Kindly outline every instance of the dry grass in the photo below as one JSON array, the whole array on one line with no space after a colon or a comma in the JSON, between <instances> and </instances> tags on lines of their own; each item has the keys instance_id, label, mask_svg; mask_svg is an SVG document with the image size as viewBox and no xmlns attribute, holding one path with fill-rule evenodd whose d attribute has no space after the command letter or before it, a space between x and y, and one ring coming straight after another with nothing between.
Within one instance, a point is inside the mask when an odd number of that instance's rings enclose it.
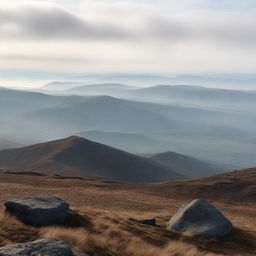
<instances>
[{"instance_id":1,"label":"dry grass","mask_svg":"<svg viewBox=\"0 0 256 256\"><path fill-rule=\"evenodd\" d=\"M24 225L24 224L17 220L16 218L9 215L1 211L0 216L0 246L7 245L15 243L23 242L27 242L39 238L39 230L33 227Z\"/></svg>"},{"instance_id":2,"label":"dry grass","mask_svg":"<svg viewBox=\"0 0 256 256\"><path fill-rule=\"evenodd\" d=\"M42 237L46 237L66 240L70 245L80 248L92 256L211 256L221 255L240 256L256 256L256 234L255 219L256 213L255 202L226 202L206 196L206 198L218 206L236 227L233 233L227 237L220 239L212 239L189 237L166 230L166 223L183 203L191 198L186 195L177 197L179 182L175 183L173 187L167 184L153 185L130 184L116 183L99 180L58 179L51 177L23 176L12 174L6 174L0 173L0 202L16 197L20 198L26 196L38 194L52 194L60 197L70 203L73 210L77 213L68 218L64 226L37 228L25 225L2 211L0 215L0 246L13 243L32 241ZM158 226L154 227L142 224L130 219L153 218L157 219ZM187 187L192 186L191 182L187 182Z\"/></svg>"},{"instance_id":3,"label":"dry grass","mask_svg":"<svg viewBox=\"0 0 256 256\"><path fill-rule=\"evenodd\" d=\"M190 256L219 256L224 254L217 254L213 253L203 252L197 249L196 246L187 244L179 241L170 243L168 245L161 247L150 244L141 239L134 236L128 233L115 230L110 230L102 234L89 233L83 229L72 229L58 228L53 228L44 229L41 233L42 237L65 240L72 246L80 249L90 254L95 255L110 255L143 256L181 256L185 255Z\"/></svg>"}]
</instances>

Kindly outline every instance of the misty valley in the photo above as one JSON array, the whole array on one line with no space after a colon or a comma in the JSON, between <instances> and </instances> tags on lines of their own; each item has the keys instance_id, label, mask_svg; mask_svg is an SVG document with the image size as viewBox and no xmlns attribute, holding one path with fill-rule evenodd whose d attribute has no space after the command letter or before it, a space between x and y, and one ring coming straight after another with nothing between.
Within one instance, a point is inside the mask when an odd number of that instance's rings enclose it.
<instances>
[{"instance_id":1,"label":"misty valley","mask_svg":"<svg viewBox=\"0 0 256 256\"><path fill-rule=\"evenodd\" d=\"M199 86L156 86L144 88L110 83L90 85L80 85L83 83L58 82L58 91L54 82L41 87L40 92L34 91L23 91L4 88L0 88L0 99L1 127L0 136L2 149L28 145L63 138L74 135L82 137L139 155L160 153L169 151L191 156L220 166L223 170L229 170L253 167L255 159L255 140L256 114L255 110L256 98L256 92L249 91L207 88ZM72 88L67 89L68 85Z\"/></svg>"}]
</instances>

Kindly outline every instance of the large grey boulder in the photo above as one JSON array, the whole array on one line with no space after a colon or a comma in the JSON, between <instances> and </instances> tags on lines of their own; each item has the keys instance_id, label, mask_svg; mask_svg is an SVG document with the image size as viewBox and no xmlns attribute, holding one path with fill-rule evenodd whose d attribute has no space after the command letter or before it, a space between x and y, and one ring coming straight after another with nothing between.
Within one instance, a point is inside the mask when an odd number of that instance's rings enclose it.
<instances>
[{"instance_id":1,"label":"large grey boulder","mask_svg":"<svg viewBox=\"0 0 256 256\"><path fill-rule=\"evenodd\" d=\"M53 196L31 196L33 197L22 198L24 199L13 200L5 202L6 210L14 215L23 222L28 224L40 226L52 224L63 223L65 219L69 213L69 205L61 199Z\"/></svg>"},{"instance_id":2,"label":"large grey boulder","mask_svg":"<svg viewBox=\"0 0 256 256\"><path fill-rule=\"evenodd\" d=\"M233 226L231 222L214 206L204 199L197 199L180 208L176 214L172 217L167 227L169 230L173 230L181 232L185 232L190 235L213 236L223 236L227 234L232 230Z\"/></svg>"},{"instance_id":3,"label":"large grey boulder","mask_svg":"<svg viewBox=\"0 0 256 256\"><path fill-rule=\"evenodd\" d=\"M63 241L57 241L49 239L42 239L33 242L27 243L21 243L9 246L1 247L0 248L0 256L47 256L75 256L67 243Z\"/></svg>"}]
</instances>

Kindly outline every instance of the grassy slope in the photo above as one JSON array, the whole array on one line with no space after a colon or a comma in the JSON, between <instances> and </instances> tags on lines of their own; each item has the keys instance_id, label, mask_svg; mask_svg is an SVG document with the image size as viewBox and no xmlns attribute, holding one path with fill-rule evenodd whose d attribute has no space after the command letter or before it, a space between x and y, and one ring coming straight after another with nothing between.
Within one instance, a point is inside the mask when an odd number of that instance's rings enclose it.
<instances>
[{"instance_id":1,"label":"grassy slope","mask_svg":"<svg viewBox=\"0 0 256 256\"><path fill-rule=\"evenodd\" d=\"M1 229L0 234L0 245L17 242L30 241L40 237L50 237L64 239L74 246L77 246L96 256L108 255L141 256L188 255L192 256L205 255L255 255L256 249L256 228L253 224L255 220L255 197L251 192L255 185L256 168L250 170L209 178L167 183L149 184L131 184L115 182L92 178L84 179L63 179L47 176L19 175L0 172L0 202L17 197L22 197L37 194L53 194L59 196L71 204L71 208L79 214L68 220L65 227L57 227L35 228L24 225L12 218L3 214L0 218ZM203 239L187 237L165 229L166 223L181 205L185 202L200 196L200 194L218 206L231 220L235 226L234 232L227 237L220 239ZM212 189L218 181L227 183L228 189L222 191L222 198L212 190L202 190L202 186L206 185ZM152 227L135 222L130 218L145 218L157 217L158 227ZM231 180L235 181L234 185L233 196L229 194ZM249 183L239 191L239 180L243 185L245 181ZM243 191L244 197L236 197Z\"/></svg>"}]
</instances>

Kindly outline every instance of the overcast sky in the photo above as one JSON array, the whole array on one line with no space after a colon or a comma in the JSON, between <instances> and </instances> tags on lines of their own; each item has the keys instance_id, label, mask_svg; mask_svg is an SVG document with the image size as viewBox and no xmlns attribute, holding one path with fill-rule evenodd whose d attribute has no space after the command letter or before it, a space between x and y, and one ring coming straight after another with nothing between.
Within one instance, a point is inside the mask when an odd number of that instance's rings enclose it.
<instances>
[{"instance_id":1,"label":"overcast sky","mask_svg":"<svg viewBox=\"0 0 256 256\"><path fill-rule=\"evenodd\" d=\"M163 72L173 73L224 72L256 72L256 0L251 0L140 0L62 0L50 1L36 0L30 1L14 0L0 1L0 69L32 69L59 72Z\"/></svg>"}]
</instances>

